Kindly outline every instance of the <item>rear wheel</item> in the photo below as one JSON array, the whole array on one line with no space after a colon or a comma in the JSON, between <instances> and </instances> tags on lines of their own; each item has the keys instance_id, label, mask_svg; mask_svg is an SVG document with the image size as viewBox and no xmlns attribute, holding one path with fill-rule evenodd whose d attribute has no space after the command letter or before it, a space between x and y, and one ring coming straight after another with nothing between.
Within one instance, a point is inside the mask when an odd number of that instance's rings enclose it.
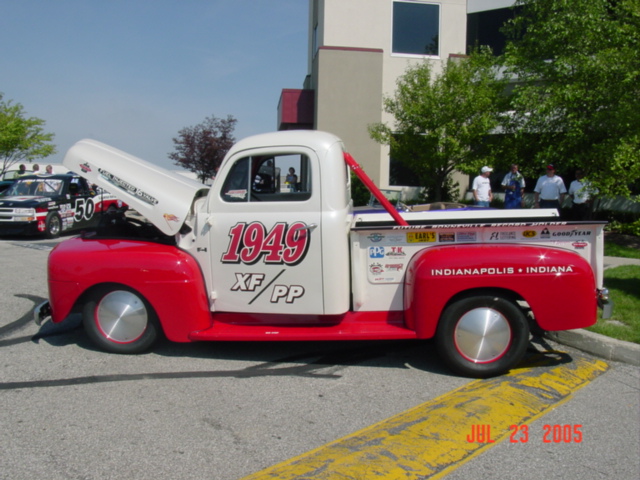
<instances>
[{"instance_id":1,"label":"rear wheel","mask_svg":"<svg viewBox=\"0 0 640 480\"><path fill-rule=\"evenodd\" d=\"M114 285L103 287L94 292L84 306L83 311L83 323L87 334L96 345L102 349L114 353L135 354L149 349L159 336L160 328L156 315L151 306L138 292L123 286Z\"/></svg>"},{"instance_id":2,"label":"rear wheel","mask_svg":"<svg viewBox=\"0 0 640 480\"><path fill-rule=\"evenodd\" d=\"M447 307L441 318L437 333L437 344L440 355L452 370L463 375L480 378L495 376L505 373L520 362L526 352L529 339L529 328L524 314L516 304L502 297L489 295L464 298L456 301Z\"/></svg>"},{"instance_id":3,"label":"rear wheel","mask_svg":"<svg viewBox=\"0 0 640 480\"><path fill-rule=\"evenodd\" d=\"M45 222L45 238L50 239L57 238L60 236L62 223L59 215L54 212L50 212L47 216Z\"/></svg>"}]
</instances>

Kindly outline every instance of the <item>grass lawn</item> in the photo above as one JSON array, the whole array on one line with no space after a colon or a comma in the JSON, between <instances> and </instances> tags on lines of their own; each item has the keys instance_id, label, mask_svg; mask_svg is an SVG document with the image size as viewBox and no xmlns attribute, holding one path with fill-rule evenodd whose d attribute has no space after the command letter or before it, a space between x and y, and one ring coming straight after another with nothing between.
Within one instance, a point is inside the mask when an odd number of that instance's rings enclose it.
<instances>
[{"instance_id":1,"label":"grass lawn","mask_svg":"<svg viewBox=\"0 0 640 480\"><path fill-rule=\"evenodd\" d=\"M633 258L640 259L640 249L635 248L626 246L619 245L615 243L605 241L604 252L604 256L611 256L618 257Z\"/></svg>"},{"instance_id":2,"label":"grass lawn","mask_svg":"<svg viewBox=\"0 0 640 480\"><path fill-rule=\"evenodd\" d=\"M609 289L611 298L614 304L613 312L611 318L604 320L600 318L595 325L586 329L591 331L621 340L640 343L640 266L634 265L627 265L608 269L604 271L604 285Z\"/></svg>"}]
</instances>

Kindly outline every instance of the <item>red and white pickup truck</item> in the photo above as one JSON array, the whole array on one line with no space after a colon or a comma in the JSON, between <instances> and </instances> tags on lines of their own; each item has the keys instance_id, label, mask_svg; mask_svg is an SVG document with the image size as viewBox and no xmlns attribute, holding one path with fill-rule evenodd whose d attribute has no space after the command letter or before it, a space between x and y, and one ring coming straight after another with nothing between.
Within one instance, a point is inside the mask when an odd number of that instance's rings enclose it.
<instances>
[{"instance_id":1,"label":"red and white pickup truck","mask_svg":"<svg viewBox=\"0 0 640 480\"><path fill-rule=\"evenodd\" d=\"M37 323L50 319L59 323L74 312L82 312L86 333L100 347L110 352L135 353L148 349L160 334L175 342L216 341L427 339L434 337L442 358L455 372L480 378L505 373L523 358L533 329L550 331L587 327L596 321L598 305L609 301L602 283L604 223L562 222L556 210L491 210L473 209L397 211L386 201L334 135L316 131L290 131L259 135L240 141L229 151L211 188L98 142L83 139L70 149L63 164L111 192L146 218L144 222L120 214L98 229L60 243L48 257L49 300L34 311ZM351 206L349 166L360 175L388 210L359 212Z\"/></svg>"}]
</instances>

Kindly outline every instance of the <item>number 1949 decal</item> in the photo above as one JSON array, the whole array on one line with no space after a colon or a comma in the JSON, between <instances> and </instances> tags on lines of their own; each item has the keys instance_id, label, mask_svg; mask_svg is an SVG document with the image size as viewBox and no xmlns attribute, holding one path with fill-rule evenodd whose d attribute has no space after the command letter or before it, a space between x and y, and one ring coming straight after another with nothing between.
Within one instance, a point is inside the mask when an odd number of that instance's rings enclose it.
<instances>
[{"instance_id":1,"label":"number 1949 decal","mask_svg":"<svg viewBox=\"0 0 640 480\"><path fill-rule=\"evenodd\" d=\"M224 263L235 263L254 264L262 258L265 264L278 264L295 265L301 262L306 256L310 242L309 230L305 222L295 222L291 224L284 222L276 223L268 233L265 227L261 222L246 223L242 222L232 227L229 232L230 241L227 250L220 259Z\"/></svg>"}]
</instances>

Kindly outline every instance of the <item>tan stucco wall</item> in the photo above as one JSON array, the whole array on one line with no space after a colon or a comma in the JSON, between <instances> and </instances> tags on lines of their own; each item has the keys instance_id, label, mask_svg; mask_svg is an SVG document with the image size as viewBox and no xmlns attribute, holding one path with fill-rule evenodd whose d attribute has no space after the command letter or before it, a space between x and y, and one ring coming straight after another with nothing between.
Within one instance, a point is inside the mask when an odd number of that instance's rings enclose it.
<instances>
[{"instance_id":1,"label":"tan stucco wall","mask_svg":"<svg viewBox=\"0 0 640 480\"><path fill-rule=\"evenodd\" d=\"M440 57L428 57L409 55L395 55L391 53L392 17L393 0L310 0L309 25L309 87L316 90L316 128L331 131L341 137L354 155L378 185L387 187L389 180L389 161L388 148L375 143L369 138L366 128L368 124L381 121L392 125L392 117L382 112L382 96L392 96L396 88L397 78L405 72L408 66L425 61L434 62L437 72L442 62L452 54L465 53L467 0L442 0L436 3L440 5ZM318 47L345 47L353 49L378 49L383 52L376 54L354 50L338 50L314 49L313 32L317 24L316 43Z\"/></svg>"}]
</instances>

